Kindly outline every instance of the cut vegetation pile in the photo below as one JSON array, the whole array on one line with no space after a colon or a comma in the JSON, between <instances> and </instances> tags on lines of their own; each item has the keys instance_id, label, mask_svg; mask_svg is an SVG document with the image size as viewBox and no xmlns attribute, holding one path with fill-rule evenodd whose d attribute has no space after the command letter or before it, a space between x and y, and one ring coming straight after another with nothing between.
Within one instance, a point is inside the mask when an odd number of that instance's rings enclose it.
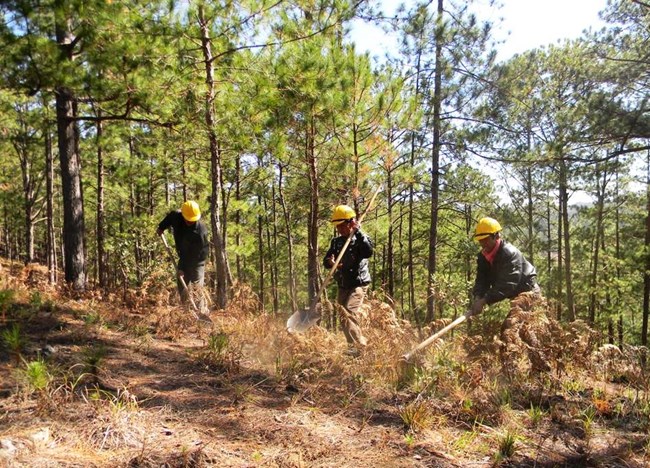
<instances>
[{"instance_id":1,"label":"cut vegetation pile","mask_svg":"<svg viewBox=\"0 0 650 468\"><path fill-rule=\"evenodd\" d=\"M602 345L602 339L580 321L565 327L549 317L545 303L526 297L514 302L506 322L490 322L490 311L460 327L422 352L407 372L399 365L400 356L450 320L441 320L422 331L399 319L389 305L371 299L365 307L364 330L370 344L361 358L346 357L344 335L317 327L304 334L288 334L283 328L290 311L280 316L259 312L257 297L245 286L239 284L227 310L210 312L214 324L198 325L192 315L175 306L174 290L167 279L153 277L141 290L111 295L88 294L74 300L57 288L48 287L43 268L3 264L0 287L0 466L92 466L103 467L258 466L285 467L316 466L610 466L641 467L649 463L650 402L642 349ZM325 302L326 312L335 306Z\"/></svg>"}]
</instances>

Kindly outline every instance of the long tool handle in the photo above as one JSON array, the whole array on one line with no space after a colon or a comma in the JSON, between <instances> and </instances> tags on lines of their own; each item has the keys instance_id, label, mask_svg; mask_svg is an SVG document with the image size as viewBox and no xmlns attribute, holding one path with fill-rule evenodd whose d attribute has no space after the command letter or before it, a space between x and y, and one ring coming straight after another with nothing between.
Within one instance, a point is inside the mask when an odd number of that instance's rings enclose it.
<instances>
[{"instance_id":1,"label":"long tool handle","mask_svg":"<svg viewBox=\"0 0 650 468\"><path fill-rule=\"evenodd\" d=\"M186 283L183 277L177 275L185 292L186 292L189 299L191 305L194 311L198 311L198 308L195 303L190 292ZM163 231L160 235L166 248L166 249L175 271L177 271L176 262L170 247L165 236Z\"/></svg>"},{"instance_id":2,"label":"long tool handle","mask_svg":"<svg viewBox=\"0 0 650 468\"><path fill-rule=\"evenodd\" d=\"M402 360L409 361L413 355L428 346L443 335L468 319L470 315L470 311L465 314L460 316L452 322L425 340L418 345L410 351L402 356Z\"/></svg>"},{"instance_id":3,"label":"long tool handle","mask_svg":"<svg viewBox=\"0 0 650 468\"><path fill-rule=\"evenodd\" d=\"M330 269L327 276L321 284L310 305L310 310L313 310L318 302L321 294L328 284L337 268L346 250L350 243L352 238L356 233L356 231L350 233L336 259L333 265ZM358 225L360 226L364 218L369 211L382 187L380 184L375 191L370 201L365 210L358 219Z\"/></svg>"}]
</instances>

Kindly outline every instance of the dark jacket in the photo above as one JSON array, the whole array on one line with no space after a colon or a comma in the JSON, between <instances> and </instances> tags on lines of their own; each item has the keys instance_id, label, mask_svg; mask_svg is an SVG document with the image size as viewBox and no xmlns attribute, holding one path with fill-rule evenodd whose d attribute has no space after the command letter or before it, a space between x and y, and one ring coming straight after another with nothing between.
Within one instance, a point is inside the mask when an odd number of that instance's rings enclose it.
<instances>
[{"instance_id":1,"label":"dark jacket","mask_svg":"<svg viewBox=\"0 0 650 468\"><path fill-rule=\"evenodd\" d=\"M485 298L488 305L508 298L512 298L523 292L530 291L536 286L536 271L533 265L527 261L519 250L509 243L502 241L491 266L482 253L478 253L477 264L477 273L473 291L474 298Z\"/></svg>"},{"instance_id":2,"label":"dark jacket","mask_svg":"<svg viewBox=\"0 0 650 468\"><path fill-rule=\"evenodd\" d=\"M360 286L368 285L371 281L367 259L372 256L373 250L372 240L365 234L359 230L353 235L349 245L344 254L341 260L342 267L335 272L334 277L339 287L346 289L351 289ZM324 266L329 269L331 266L328 259L332 254L336 259L347 239L347 236L340 236L333 239L323 261Z\"/></svg>"},{"instance_id":3,"label":"dark jacket","mask_svg":"<svg viewBox=\"0 0 650 468\"><path fill-rule=\"evenodd\" d=\"M182 271L199 266L204 265L209 253L209 244L207 228L204 223L198 221L191 225L187 225L180 211L180 210L170 212L158 225L159 230L163 231L171 227L174 237L176 250L179 256L179 260L178 269Z\"/></svg>"}]
</instances>

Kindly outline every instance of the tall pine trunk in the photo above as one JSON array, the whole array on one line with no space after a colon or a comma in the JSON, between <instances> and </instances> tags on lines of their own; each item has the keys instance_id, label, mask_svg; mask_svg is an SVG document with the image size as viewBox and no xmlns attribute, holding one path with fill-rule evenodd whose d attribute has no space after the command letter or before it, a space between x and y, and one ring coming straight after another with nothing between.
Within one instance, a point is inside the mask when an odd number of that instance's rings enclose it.
<instances>
[{"instance_id":1,"label":"tall pine trunk","mask_svg":"<svg viewBox=\"0 0 650 468\"><path fill-rule=\"evenodd\" d=\"M54 227L54 211L53 207L54 195L54 188L53 184L54 180L52 145L51 133L48 125L46 122L44 131L45 135L46 180L46 196L47 252L48 278L50 284L55 284L57 281L57 260L56 243Z\"/></svg>"},{"instance_id":2,"label":"tall pine trunk","mask_svg":"<svg viewBox=\"0 0 650 468\"><path fill-rule=\"evenodd\" d=\"M605 169L602 174L602 184L600 179L601 173L597 164L596 169L597 193L596 210L597 208L596 218L596 225L594 239L594 243L592 263L592 268L590 282L591 289L589 307L589 323L594 324L596 320L596 298L597 300L596 290L598 283L598 270L600 250L602 240L604 203L606 186L607 171Z\"/></svg>"},{"instance_id":3,"label":"tall pine trunk","mask_svg":"<svg viewBox=\"0 0 650 468\"><path fill-rule=\"evenodd\" d=\"M271 226L267 226L268 251L271 253L271 288L273 304L273 310L274 314L277 314L279 310L279 282L278 277L279 273L278 262L278 242L277 219L277 210L274 181L272 182L271 205Z\"/></svg>"},{"instance_id":4,"label":"tall pine trunk","mask_svg":"<svg viewBox=\"0 0 650 468\"><path fill-rule=\"evenodd\" d=\"M283 186L283 178L284 166L278 162L278 188L279 202L281 206L287 240L288 258L288 278L291 308L292 312L298 311L297 294L293 247L293 237L291 229L291 217L286 204Z\"/></svg>"},{"instance_id":5,"label":"tall pine trunk","mask_svg":"<svg viewBox=\"0 0 650 468\"><path fill-rule=\"evenodd\" d=\"M227 295L228 279L227 257L225 249L225 241L223 237L221 216L222 210L222 171L221 150L215 128L216 123L214 106L215 92L215 87L212 52L211 48L210 27L205 16L204 8L200 6L199 11L199 24L201 32L201 41L205 67L207 90L205 98L205 118L209 139L211 162L211 181L212 185L211 204L211 222L216 274L216 305L220 308L224 308L228 301Z\"/></svg>"},{"instance_id":6,"label":"tall pine trunk","mask_svg":"<svg viewBox=\"0 0 650 468\"><path fill-rule=\"evenodd\" d=\"M650 151L648 151L646 161L647 166L646 187L646 194L645 245L644 280L643 303L641 339L641 346L648 346L648 325L650 309Z\"/></svg>"},{"instance_id":7,"label":"tall pine trunk","mask_svg":"<svg viewBox=\"0 0 650 468\"><path fill-rule=\"evenodd\" d=\"M574 298L572 288L571 259L570 237L569 224L568 189L568 169L565 160L563 156L560 160L560 180L559 193L561 207L564 249L565 285L566 283L566 299L567 317L570 322L576 320Z\"/></svg>"},{"instance_id":8,"label":"tall pine trunk","mask_svg":"<svg viewBox=\"0 0 650 468\"><path fill-rule=\"evenodd\" d=\"M319 288L318 229L319 197L319 185L317 167L317 159L314 145L315 125L313 116L310 116L306 129L305 149L305 153L308 169L308 175L310 186L310 203L308 219L308 291L310 304L315 297Z\"/></svg>"},{"instance_id":9,"label":"tall pine trunk","mask_svg":"<svg viewBox=\"0 0 650 468\"><path fill-rule=\"evenodd\" d=\"M96 126L97 130L97 196L96 219L97 267L98 281L100 289L105 289L108 287L107 280L107 268L105 246L105 224L104 201L104 170L103 147L102 139L103 133L103 126L101 121L98 121Z\"/></svg>"},{"instance_id":10,"label":"tall pine trunk","mask_svg":"<svg viewBox=\"0 0 650 468\"><path fill-rule=\"evenodd\" d=\"M387 293L391 303L394 307L395 295L395 288L394 253L394 239L393 216L393 209L392 196L393 186L392 171L391 167L387 167L386 181L388 213L388 236L386 248L386 276L387 274L386 283Z\"/></svg>"},{"instance_id":11,"label":"tall pine trunk","mask_svg":"<svg viewBox=\"0 0 650 468\"><path fill-rule=\"evenodd\" d=\"M65 280L75 291L81 291L85 289L86 282L84 238L85 234L81 171L81 164L79 152L79 132L76 123L76 106L72 91L61 84L55 91L56 115L59 157L61 169L62 191L64 213L63 234ZM56 17L55 22L55 32L56 40L63 61L73 61L73 38L69 20L63 17L62 1L58 0L55 4Z\"/></svg>"},{"instance_id":12,"label":"tall pine trunk","mask_svg":"<svg viewBox=\"0 0 650 468\"><path fill-rule=\"evenodd\" d=\"M442 60L444 24L443 19L443 0L438 0L436 30L435 62L434 77L433 120L433 135L431 165L431 194L430 217L428 266L427 309L426 323L431 323L435 318L435 279L437 264L437 241L440 173L441 121L441 92L443 65Z\"/></svg>"},{"instance_id":13,"label":"tall pine trunk","mask_svg":"<svg viewBox=\"0 0 650 468\"><path fill-rule=\"evenodd\" d=\"M262 197L258 193L257 200L260 213L257 217L257 233L258 255L258 292L260 312L264 312L265 308L265 299L266 289L265 285L266 267L264 245L264 237L263 233L264 225L264 219L262 213L265 212L262 202Z\"/></svg>"}]
</instances>

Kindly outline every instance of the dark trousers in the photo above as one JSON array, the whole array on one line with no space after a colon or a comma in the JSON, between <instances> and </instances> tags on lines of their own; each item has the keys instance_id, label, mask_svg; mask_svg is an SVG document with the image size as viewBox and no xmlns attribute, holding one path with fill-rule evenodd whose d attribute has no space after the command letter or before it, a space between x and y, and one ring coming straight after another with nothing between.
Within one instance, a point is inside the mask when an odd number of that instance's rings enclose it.
<instances>
[{"instance_id":1,"label":"dark trousers","mask_svg":"<svg viewBox=\"0 0 650 468\"><path fill-rule=\"evenodd\" d=\"M204 285L205 264L197 265L188 268L187 265L183 271L184 275L183 277L189 291L185 289L179 277L177 277L177 286L182 303L186 304L189 300L189 293L195 292L192 296L199 311L204 312L206 307L205 300L202 289Z\"/></svg>"}]
</instances>

